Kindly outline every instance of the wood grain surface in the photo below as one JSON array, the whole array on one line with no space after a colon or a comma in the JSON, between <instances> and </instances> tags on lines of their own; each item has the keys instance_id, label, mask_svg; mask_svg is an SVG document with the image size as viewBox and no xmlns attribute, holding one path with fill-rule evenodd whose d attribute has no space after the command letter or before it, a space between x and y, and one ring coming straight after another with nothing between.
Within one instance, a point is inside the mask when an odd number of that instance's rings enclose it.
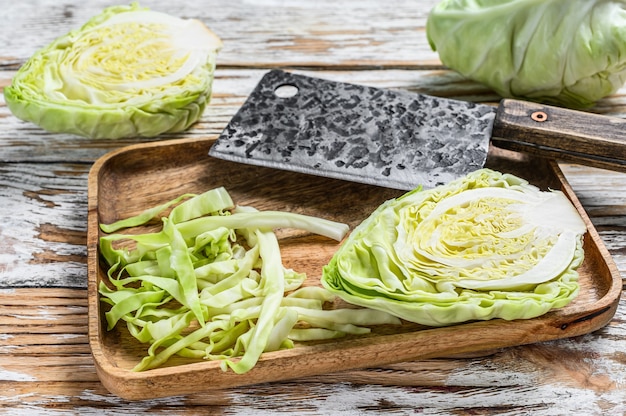
<instances>
[{"instance_id":1,"label":"wood grain surface","mask_svg":"<svg viewBox=\"0 0 626 416\"><path fill-rule=\"evenodd\" d=\"M225 41L218 59L213 99L200 121L185 133L150 139L92 140L61 134L51 134L13 117L0 96L0 414L15 415L102 414L313 414L439 414L617 415L626 413L626 323L624 294L612 320L602 329L572 338L494 350L485 355L430 359L385 365L271 383L151 400L127 401L106 391L97 376L87 337L87 195L89 170L97 158L127 145L179 138L203 138L218 135L268 68L282 68L332 79L495 104L497 95L443 67L425 40L425 20L436 0L338 1L233 0L177 1L153 0L140 3L155 10L201 19ZM7 86L18 68L38 49L115 2L105 0L75 1L29 0L3 3L0 9L0 89ZM626 174L562 162L560 166L623 277L626 277ZM626 88L601 101L589 112L626 118Z\"/></svg>"},{"instance_id":2,"label":"wood grain surface","mask_svg":"<svg viewBox=\"0 0 626 416\"><path fill-rule=\"evenodd\" d=\"M494 144L502 148L530 153L546 158L551 158L626 173L626 138L624 134L626 127L626 120L618 117L610 117L577 110L565 109L553 106L510 99L505 99L500 102L493 130Z\"/></svg>"},{"instance_id":3,"label":"wood grain surface","mask_svg":"<svg viewBox=\"0 0 626 416\"><path fill-rule=\"evenodd\" d=\"M486 167L523 177L542 189L560 189L572 200L588 228L584 241L585 259L579 270L580 295L566 307L534 319L509 322L501 320L468 323L446 328L432 328L407 323L397 326L373 327L371 334L315 343L296 343L296 348L264 354L254 368L242 376L222 371L216 361L174 359L157 369L134 374L131 370L146 354L146 346L137 342L122 324L110 331L106 329L104 313L107 309L101 302L98 291L101 281L110 285L106 267L101 264L98 246L100 223L111 223L138 214L147 207L158 206L185 193L198 194L223 185L238 204L262 210L287 211L324 218L348 224L353 229L382 203L403 193L392 189L254 166L247 166L210 157L208 151L215 139L179 139L124 147L95 161L89 176L88 256L89 338L99 377L109 391L128 399L155 398L213 390L215 386L236 387L363 367L365 362L370 366L462 354L480 354L507 347L578 336L600 329L610 321L614 314L621 295L622 279L612 259L557 164L544 159L491 148ZM329 261L337 247L337 242L298 230L276 230L284 266L306 274L305 286L320 286L321 269ZM329 198L329 190L343 197ZM338 301L332 308L344 306ZM353 201L348 207L345 200Z\"/></svg>"}]
</instances>

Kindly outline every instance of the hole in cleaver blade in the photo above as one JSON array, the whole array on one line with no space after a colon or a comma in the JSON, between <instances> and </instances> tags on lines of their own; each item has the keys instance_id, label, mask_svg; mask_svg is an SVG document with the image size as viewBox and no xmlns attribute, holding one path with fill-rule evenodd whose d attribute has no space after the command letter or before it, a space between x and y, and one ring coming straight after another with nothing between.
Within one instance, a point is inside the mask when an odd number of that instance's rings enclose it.
<instances>
[{"instance_id":1,"label":"hole in cleaver blade","mask_svg":"<svg viewBox=\"0 0 626 416\"><path fill-rule=\"evenodd\" d=\"M484 166L496 109L485 105L406 92L332 81L290 73L279 70L273 70L265 74L242 106L232 119L209 151L210 156L237 162L287 170L404 190L410 190L420 186L431 188L458 178Z\"/></svg>"},{"instance_id":2,"label":"hole in cleaver blade","mask_svg":"<svg viewBox=\"0 0 626 416\"><path fill-rule=\"evenodd\" d=\"M274 94L279 98L287 98L294 97L299 91L297 86L296 85L288 84L281 84L283 85L279 85L274 91Z\"/></svg>"}]
</instances>

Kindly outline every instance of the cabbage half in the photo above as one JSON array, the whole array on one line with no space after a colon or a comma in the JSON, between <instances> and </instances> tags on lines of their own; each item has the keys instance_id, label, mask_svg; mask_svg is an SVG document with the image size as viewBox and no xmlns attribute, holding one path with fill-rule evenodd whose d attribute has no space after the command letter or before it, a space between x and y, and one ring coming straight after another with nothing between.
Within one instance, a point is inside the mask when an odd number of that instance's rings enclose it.
<instances>
[{"instance_id":1,"label":"cabbage half","mask_svg":"<svg viewBox=\"0 0 626 416\"><path fill-rule=\"evenodd\" d=\"M199 21L182 19L143 8L134 3L129 6L115 6L90 19L82 28L71 31L35 53L20 69L4 93L7 104L14 115L23 120L34 122L47 131L71 133L92 138L119 138L137 136L151 137L167 132L183 131L198 120L210 99L217 52L221 47L221 40Z\"/></svg>"},{"instance_id":2,"label":"cabbage half","mask_svg":"<svg viewBox=\"0 0 626 416\"><path fill-rule=\"evenodd\" d=\"M598 100L615 92L623 86L626 76L626 1L586 0L443 0L432 9L427 22L427 36L432 49L437 51L443 64L469 78L488 86L504 97L514 97L575 108L589 107Z\"/></svg>"},{"instance_id":3,"label":"cabbage half","mask_svg":"<svg viewBox=\"0 0 626 416\"><path fill-rule=\"evenodd\" d=\"M542 191L521 178L483 168L456 181L427 191L415 190L383 204L355 229L323 270L322 283L328 290L352 304L388 312L408 321L431 326L440 326L474 320L501 318L508 320L537 317L554 308L563 307L576 297L579 291L577 267L582 263L584 254L582 246L586 225L569 200L559 191Z\"/></svg>"}]
</instances>

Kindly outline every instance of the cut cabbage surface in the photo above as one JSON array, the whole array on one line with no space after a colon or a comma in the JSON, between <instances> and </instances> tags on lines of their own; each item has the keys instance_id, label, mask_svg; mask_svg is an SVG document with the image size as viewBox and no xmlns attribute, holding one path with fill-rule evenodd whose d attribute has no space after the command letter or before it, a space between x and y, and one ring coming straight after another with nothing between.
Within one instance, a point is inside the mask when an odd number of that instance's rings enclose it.
<instances>
[{"instance_id":1,"label":"cut cabbage surface","mask_svg":"<svg viewBox=\"0 0 626 416\"><path fill-rule=\"evenodd\" d=\"M220 38L199 21L183 19L147 9L134 3L129 6L112 6L92 18L80 28L58 38L49 45L39 50L22 66L4 92L8 107L16 117L36 124L49 132L70 133L91 138L105 138L114 139L137 136L152 137L168 132L184 131L199 119L210 100L217 53L223 46Z\"/></svg>"},{"instance_id":2,"label":"cut cabbage surface","mask_svg":"<svg viewBox=\"0 0 626 416\"><path fill-rule=\"evenodd\" d=\"M563 307L578 295L579 289L577 269L584 257L583 242L586 226L576 209L561 191L542 191L521 178L487 169L481 169L446 185L424 191L417 189L383 204L352 232L324 270L321 283L333 293L353 304L385 311L409 321L431 326L440 326L475 320L499 318L510 320L537 317L554 308Z\"/></svg>"}]
</instances>

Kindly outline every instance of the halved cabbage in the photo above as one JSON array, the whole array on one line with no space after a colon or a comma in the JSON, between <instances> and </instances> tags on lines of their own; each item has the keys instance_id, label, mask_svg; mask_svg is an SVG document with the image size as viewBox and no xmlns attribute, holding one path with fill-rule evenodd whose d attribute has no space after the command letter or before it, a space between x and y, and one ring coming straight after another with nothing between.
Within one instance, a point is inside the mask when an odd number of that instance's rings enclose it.
<instances>
[{"instance_id":1,"label":"halved cabbage","mask_svg":"<svg viewBox=\"0 0 626 416\"><path fill-rule=\"evenodd\" d=\"M112 6L92 18L82 27L58 38L46 47L36 52L20 69L4 92L8 107L17 118L36 123L47 131L69 133L94 138L119 138L137 136L153 137L166 132L183 131L199 119L210 99L217 54L222 45L221 40L198 20L187 20L142 8L136 2L129 6Z\"/></svg>"},{"instance_id":2,"label":"halved cabbage","mask_svg":"<svg viewBox=\"0 0 626 416\"><path fill-rule=\"evenodd\" d=\"M583 261L582 237L586 231L586 225L565 195L559 191L542 191L521 178L487 169L481 169L453 182L427 191L415 190L383 204L354 230L323 271L322 285L349 303L388 312L406 320L430 326L441 326L473 320L500 318L510 320L536 317L552 309L564 306L577 296L579 289L577 268Z\"/></svg>"}]
</instances>

